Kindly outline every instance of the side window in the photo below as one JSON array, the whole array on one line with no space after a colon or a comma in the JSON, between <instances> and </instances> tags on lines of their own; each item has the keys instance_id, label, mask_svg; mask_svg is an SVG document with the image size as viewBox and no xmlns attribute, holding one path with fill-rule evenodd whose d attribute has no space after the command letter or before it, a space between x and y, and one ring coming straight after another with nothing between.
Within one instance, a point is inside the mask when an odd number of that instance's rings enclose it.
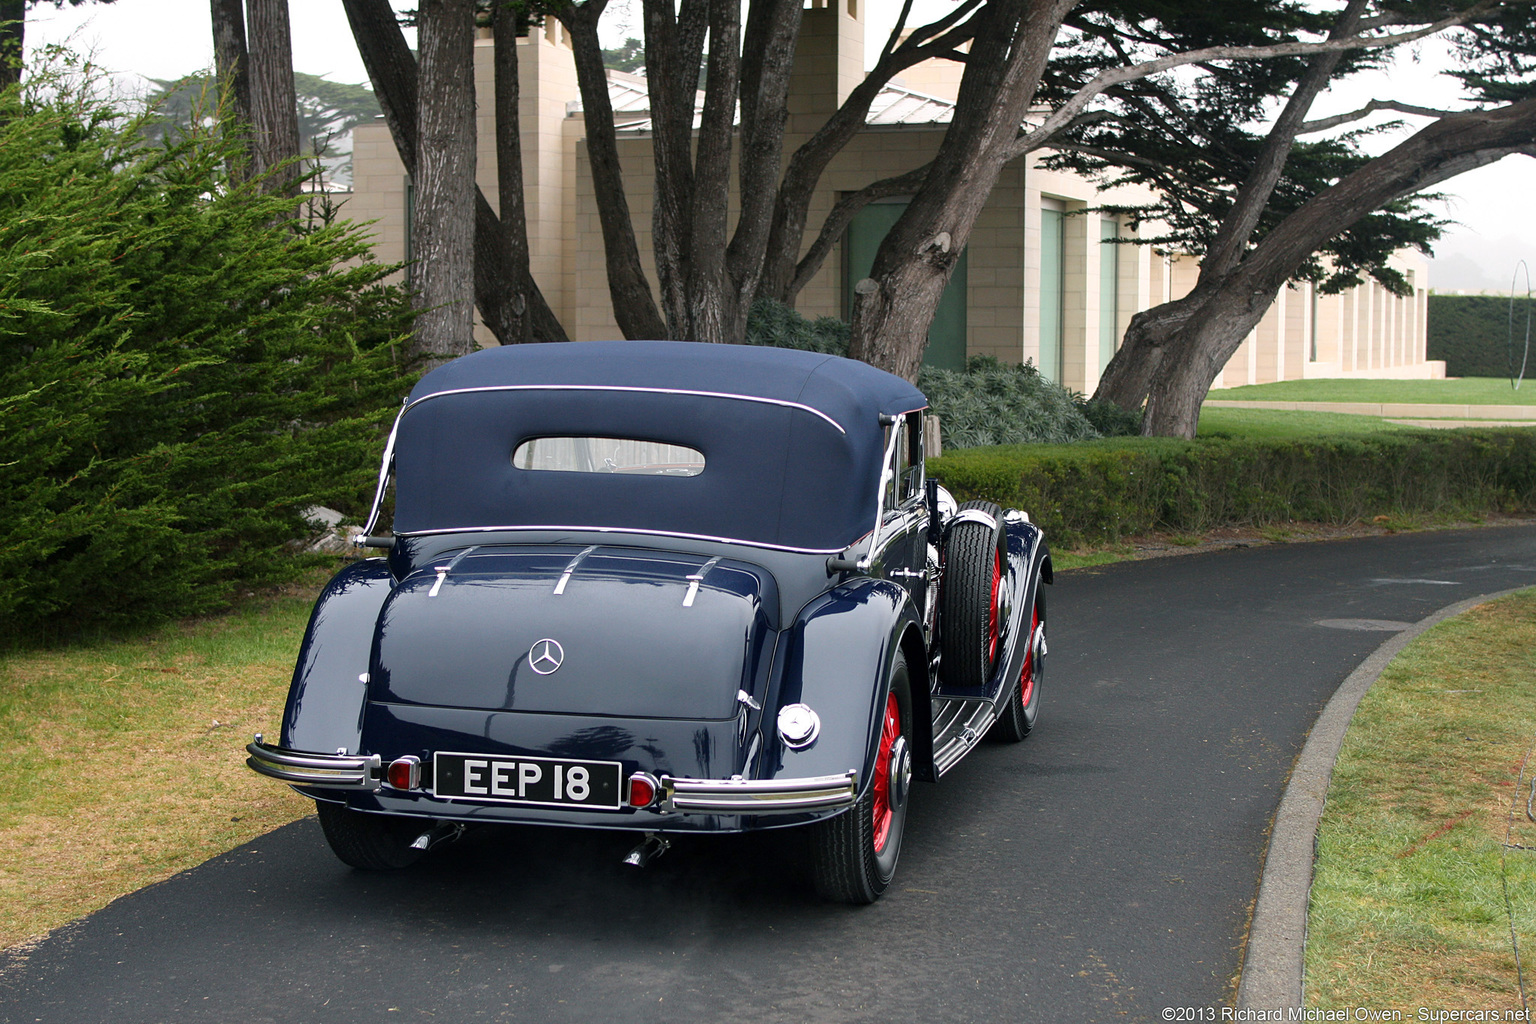
<instances>
[{"instance_id":1,"label":"side window","mask_svg":"<svg viewBox=\"0 0 1536 1024\"><path fill-rule=\"evenodd\" d=\"M921 498L923 489L922 440L922 418L920 412L907 415L886 430L896 430L900 432L894 452L891 478L887 485L885 497L885 509L895 510ZM889 434L885 434L885 440L889 444Z\"/></svg>"},{"instance_id":2,"label":"side window","mask_svg":"<svg viewBox=\"0 0 1536 1024\"><path fill-rule=\"evenodd\" d=\"M924 487L924 478L923 411L907 414L906 421L906 438L903 445L906 455L902 468L902 492L901 499L904 504L923 497Z\"/></svg>"}]
</instances>

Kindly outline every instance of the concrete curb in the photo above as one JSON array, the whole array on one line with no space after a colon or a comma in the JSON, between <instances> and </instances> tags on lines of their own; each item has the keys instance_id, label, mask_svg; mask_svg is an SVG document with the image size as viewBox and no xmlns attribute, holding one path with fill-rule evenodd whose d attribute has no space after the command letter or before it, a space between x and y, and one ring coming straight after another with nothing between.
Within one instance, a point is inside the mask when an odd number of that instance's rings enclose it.
<instances>
[{"instance_id":1,"label":"concrete curb","mask_svg":"<svg viewBox=\"0 0 1536 1024\"><path fill-rule=\"evenodd\" d=\"M1469 598L1441 609L1419 621L1381 645L1346 678L1320 714L1294 766L1275 817L1244 957L1237 997L1238 1009L1281 1011L1303 1006L1304 945L1317 829L1333 767L1350 720L1363 696L1390 663L1410 642L1436 624L1486 602L1530 588L1520 587Z\"/></svg>"}]
</instances>

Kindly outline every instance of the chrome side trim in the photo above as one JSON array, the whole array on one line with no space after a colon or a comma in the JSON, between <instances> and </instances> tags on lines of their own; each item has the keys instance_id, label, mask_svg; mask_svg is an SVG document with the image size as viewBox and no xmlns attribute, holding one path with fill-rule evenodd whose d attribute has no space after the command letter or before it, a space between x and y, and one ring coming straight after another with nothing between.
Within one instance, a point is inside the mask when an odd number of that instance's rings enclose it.
<instances>
[{"instance_id":1,"label":"chrome side trim","mask_svg":"<svg viewBox=\"0 0 1536 1024\"><path fill-rule=\"evenodd\" d=\"M453 389L427 394L405 406L401 414L429 400L450 395L514 391L585 391L684 395L737 400L800 410L818 417L843 434L847 435L847 430L825 412L801 403L764 397L686 389L608 385L540 385L506 385Z\"/></svg>"},{"instance_id":2,"label":"chrome side trim","mask_svg":"<svg viewBox=\"0 0 1536 1024\"><path fill-rule=\"evenodd\" d=\"M857 772L852 770L840 774L816 777L770 780L748 780L737 778L726 780L681 779L665 775L660 779L663 795L659 806L666 811L705 813L770 814L841 808L853 805L857 798Z\"/></svg>"},{"instance_id":3,"label":"chrome side trim","mask_svg":"<svg viewBox=\"0 0 1536 1024\"><path fill-rule=\"evenodd\" d=\"M265 744L258 733L255 740L246 746L248 767L257 773L286 782L340 789L378 790L381 786L382 761L379 754L366 755L324 754L289 751Z\"/></svg>"}]
</instances>

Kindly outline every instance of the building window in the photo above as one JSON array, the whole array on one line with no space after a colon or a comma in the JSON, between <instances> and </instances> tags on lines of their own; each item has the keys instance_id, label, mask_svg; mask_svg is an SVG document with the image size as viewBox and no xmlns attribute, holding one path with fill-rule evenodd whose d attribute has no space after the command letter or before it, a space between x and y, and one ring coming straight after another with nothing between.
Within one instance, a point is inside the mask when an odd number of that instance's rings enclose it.
<instances>
[{"instance_id":1,"label":"building window","mask_svg":"<svg viewBox=\"0 0 1536 1024\"><path fill-rule=\"evenodd\" d=\"M1050 380L1059 381L1062 368L1065 244L1065 204L1058 200L1044 199L1042 203L1041 220L1039 317L1039 372Z\"/></svg>"},{"instance_id":2,"label":"building window","mask_svg":"<svg viewBox=\"0 0 1536 1024\"><path fill-rule=\"evenodd\" d=\"M1119 340L1118 327L1118 307L1119 257L1120 247L1115 241L1119 236L1119 223L1114 217L1101 218L1100 229L1101 246L1100 253L1099 311L1099 369L1101 373L1113 357Z\"/></svg>"},{"instance_id":3,"label":"building window","mask_svg":"<svg viewBox=\"0 0 1536 1024\"><path fill-rule=\"evenodd\" d=\"M1309 361L1314 362L1318 361L1318 309L1319 305L1317 288L1315 284L1307 285L1310 299Z\"/></svg>"},{"instance_id":4,"label":"building window","mask_svg":"<svg viewBox=\"0 0 1536 1024\"><path fill-rule=\"evenodd\" d=\"M843 254L843 319L851 319L855 284L869 276L878 247L907 206L907 199L871 202L855 215L844 237ZM924 353L923 365L940 369L964 370L966 355L967 315L967 256L962 253L939 304L928 334L928 345Z\"/></svg>"}]
</instances>

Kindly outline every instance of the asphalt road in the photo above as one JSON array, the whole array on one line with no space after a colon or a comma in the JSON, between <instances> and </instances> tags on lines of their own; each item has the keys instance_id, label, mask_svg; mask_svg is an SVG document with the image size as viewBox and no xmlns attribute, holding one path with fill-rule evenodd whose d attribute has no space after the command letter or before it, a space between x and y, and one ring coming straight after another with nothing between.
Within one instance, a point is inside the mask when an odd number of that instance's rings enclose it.
<instances>
[{"instance_id":1,"label":"asphalt road","mask_svg":"<svg viewBox=\"0 0 1536 1024\"><path fill-rule=\"evenodd\" d=\"M111 906L0 962L0 1019L9 1022L311 1021L770 1022L918 1021L1157 1021L1167 1006L1217 1006L1230 1000L1273 812L1305 733L1336 686L1400 624L1464 598L1536 582L1536 528L1517 527L1227 551L1064 573L1050 595L1050 648L1040 729L1022 747L984 745L939 784L916 789L896 885L876 906L859 909L819 904L798 869L795 833L685 840L643 872L618 865L632 837L523 828L480 833L405 874L382 876L352 872L331 857L311 817ZM1321 620L1380 620L1376 630L1317 625Z\"/></svg>"}]
</instances>

